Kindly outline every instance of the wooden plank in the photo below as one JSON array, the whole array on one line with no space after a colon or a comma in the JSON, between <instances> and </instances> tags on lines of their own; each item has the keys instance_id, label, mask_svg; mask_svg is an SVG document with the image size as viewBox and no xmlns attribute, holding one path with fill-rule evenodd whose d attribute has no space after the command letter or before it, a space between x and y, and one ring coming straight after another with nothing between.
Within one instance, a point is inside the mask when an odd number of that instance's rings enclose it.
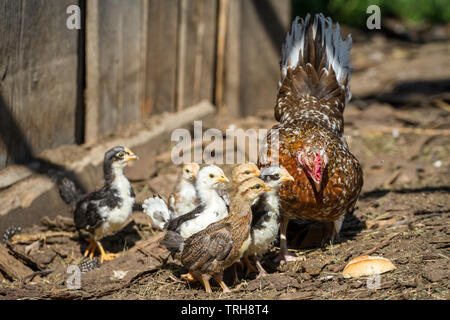
<instances>
[{"instance_id":1,"label":"wooden plank","mask_svg":"<svg viewBox=\"0 0 450 320\"><path fill-rule=\"evenodd\" d=\"M226 38L228 26L229 0L219 0L218 7L217 27L216 48L216 57L215 80L215 84L214 101L219 113L223 110L223 106L224 100L223 96L224 94L224 77L225 55L225 50Z\"/></svg>"},{"instance_id":2,"label":"wooden plank","mask_svg":"<svg viewBox=\"0 0 450 320\"><path fill-rule=\"evenodd\" d=\"M156 0L149 0L148 4L147 27L147 36L146 47L147 45L145 84L145 97L142 108L144 116L155 113L160 113L166 111L171 112L175 111L176 101L175 93L176 89L177 47L177 39L179 0L168 0L164 1Z\"/></svg>"},{"instance_id":3,"label":"wooden plank","mask_svg":"<svg viewBox=\"0 0 450 320\"><path fill-rule=\"evenodd\" d=\"M180 14L178 62L177 103L176 109L179 110L192 105L204 99L212 101L214 92L215 58L216 24L217 25L217 0L200 0L194 1L180 0Z\"/></svg>"},{"instance_id":4,"label":"wooden plank","mask_svg":"<svg viewBox=\"0 0 450 320\"><path fill-rule=\"evenodd\" d=\"M240 38L241 14L240 12L241 0L229 0L229 7L227 28L226 35L225 62L225 67L223 101L216 101L216 104L222 105L220 112L222 114L240 115L240 71L240 45L241 43Z\"/></svg>"},{"instance_id":5,"label":"wooden plank","mask_svg":"<svg viewBox=\"0 0 450 320\"><path fill-rule=\"evenodd\" d=\"M119 0L112 0L108 1L87 1L87 19L86 23L87 33L87 92L86 119L87 123L86 138L88 142L95 141L97 137L104 136L140 119L141 115L142 79L142 69L144 64L141 58L141 52L144 45L143 11L145 0L137 0L125 1Z\"/></svg>"},{"instance_id":6,"label":"wooden plank","mask_svg":"<svg viewBox=\"0 0 450 320\"><path fill-rule=\"evenodd\" d=\"M273 108L275 104L278 84L280 77L279 64L281 53L281 47L290 23L290 0L251 0L247 1L231 1L230 19L239 19L239 28L234 27L231 21L229 22L231 29L227 46L230 54L239 55L236 61L227 59L226 74L233 78L227 81L227 90L233 90L238 96L238 102L236 98L227 94L226 103L229 107L233 103L238 103L239 113L244 116L256 113L260 110ZM230 69L235 70L239 75L239 80L235 79ZM232 41L239 36L238 45Z\"/></svg>"},{"instance_id":7,"label":"wooden plank","mask_svg":"<svg viewBox=\"0 0 450 320\"><path fill-rule=\"evenodd\" d=\"M44 149L75 142L77 98L77 79L79 71L78 55L79 31L66 29L66 8L70 5L79 3L79 1L65 0L34 1L20 0L0 1L0 32L1 36L0 47L0 169L12 163L24 163Z\"/></svg>"}]
</instances>

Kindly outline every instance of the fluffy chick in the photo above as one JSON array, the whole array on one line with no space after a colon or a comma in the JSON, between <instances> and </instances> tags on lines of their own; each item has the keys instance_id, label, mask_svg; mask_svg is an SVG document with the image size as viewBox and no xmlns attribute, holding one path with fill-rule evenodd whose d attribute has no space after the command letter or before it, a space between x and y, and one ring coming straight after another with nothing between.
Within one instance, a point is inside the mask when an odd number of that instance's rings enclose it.
<instances>
[{"instance_id":1,"label":"fluffy chick","mask_svg":"<svg viewBox=\"0 0 450 320\"><path fill-rule=\"evenodd\" d=\"M71 180L64 178L59 185L59 191L62 198L65 202L73 207L74 211L74 221L77 229L83 229L91 233L92 237L87 240L90 244L84 254L85 256L89 255L91 259L98 248L101 255L101 262L115 258L116 254L106 254L102 245L99 240L106 235L110 234L119 230L131 215L135 200L135 196L130 183L123 172L129 161L138 158L129 148L118 146L109 150L105 153L103 165L105 183L101 189L87 194L82 194Z\"/></svg>"},{"instance_id":2,"label":"fluffy chick","mask_svg":"<svg viewBox=\"0 0 450 320\"><path fill-rule=\"evenodd\" d=\"M251 203L264 193L271 190L260 178L251 178L239 185L237 191L232 198L229 215L224 219L209 225L207 228L193 235L186 240L184 248L181 255L181 262L195 278L200 279L203 283L205 289L208 293L212 292L209 281L212 276L219 284L224 292L231 292L223 280L223 271L239 259L247 249L250 242L250 233L252 217Z\"/></svg>"},{"instance_id":3,"label":"fluffy chick","mask_svg":"<svg viewBox=\"0 0 450 320\"><path fill-rule=\"evenodd\" d=\"M267 275L259 260L258 255L264 254L269 248L278 235L280 223L280 214L278 192L279 188L285 183L289 181L294 181L294 179L283 166L273 165L262 169L260 177L272 190L263 194L252 207L253 218L251 232L251 239L249 247L243 256L248 268L247 273L251 270L255 270L248 258L253 256L256 261L256 265L259 272L258 278Z\"/></svg>"},{"instance_id":4,"label":"fluffy chick","mask_svg":"<svg viewBox=\"0 0 450 320\"><path fill-rule=\"evenodd\" d=\"M167 227L167 232L164 238L161 242L173 254L183 251L184 240L188 238L193 234L201 230L205 229L208 225L224 218L228 213L227 207L224 201L219 195L217 191L221 183L225 183L229 181L222 170L218 167L214 165L204 167L199 171L196 183L196 188L200 203L195 209L188 213L170 221Z\"/></svg>"},{"instance_id":5,"label":"fluffy chick","mask_svg":"<svg viewBox=\"0 0 450 320\"><path fill-rule=\"evenodd\" d=\"M199 165L195 163L191 163L183 165L182 172L175 186L174 191L169 198L169 204L159 195L151 197L145 200L142 206L144 212L149 216L153 228L163 230L169 221L187 213L196 208L198 204L197 192L195 186L195 182L199 169Z\"/></svg>"},{"instance_id":6,"label":"fluffy chick","mask_svg":"<svg viewBox=\"0 0 450 320\"><path fill-rule=\"evenodd\" d=\"M188 163L183 166L182 172L176 185L175 186L174 191L169 198L169 207L172 214L171 218L173 219L185 214L191 211L197 207L198 203L198 199L197 192L195 186L195 181L199 172L200 166L196 163Z\"/></svg>"}]
</instances>

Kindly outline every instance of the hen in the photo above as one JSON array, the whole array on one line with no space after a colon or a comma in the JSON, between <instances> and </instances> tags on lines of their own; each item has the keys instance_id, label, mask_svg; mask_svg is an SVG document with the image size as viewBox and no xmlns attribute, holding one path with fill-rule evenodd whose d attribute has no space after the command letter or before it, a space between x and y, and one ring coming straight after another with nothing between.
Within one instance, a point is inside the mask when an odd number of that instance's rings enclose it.
<instances>
[{"instance_id":1,"label":"hen","mask_svg":"<svg viewBox=\"0 0 450 320\"><path fill-rule=\"evenodd\" d=\"M267 137L267 153L260 158L260 166L266 166L278 162L288 170L296 181L281 186L279 193L282 216L280 227L280 257L285 260L292 260L287 254L286 233L289 219L298 218L322 221L327 223L331 240L338 234L343 215L354 207L363 185L363 176L361 167L355 156L350 151L342 136L344 127L343 116L344 109L351 96L349 85L350 78L353 68L350 60L351 36L342 41L339 25L319 13L313 21L308 13L304 20L297 17L293 23L282 50L281 77L275 111L275 119L280 122L270 130Z\"/></svg>"}]
</instances>

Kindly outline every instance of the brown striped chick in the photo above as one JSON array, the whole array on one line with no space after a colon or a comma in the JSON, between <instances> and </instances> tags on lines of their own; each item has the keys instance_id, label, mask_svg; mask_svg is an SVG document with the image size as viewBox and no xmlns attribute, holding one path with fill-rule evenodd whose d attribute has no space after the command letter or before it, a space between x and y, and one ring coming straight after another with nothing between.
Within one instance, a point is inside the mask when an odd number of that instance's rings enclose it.
<instances>
[{"instance_id":1,"label":"brown striped chick","mask_svg":"<svg viewBox=\"0 0 450 320\"><path fill-rule=\"evenodd\" d=\"M207 293L212 293L209 281L212 276L218 282L224 292L231 292L223 280L223 271L241 258L245 251L247 250L250 243L250 235L252 216L251 204L263 193L272 190L260 179L255 177L247 180L238 186L237 190L234 194L230 203L230 211L227 217L210 225L205 229L193 235L186 240L184 248L181 255L181 262L189 271L189 273L202 282Z\"/></svg>"},{"instance_id":2,"label":"brown striped chick","mask_svg":"<svg viewBox=\"0 0 450 320\"><path fill-rule=\"evenodd\" d=\"M234 187L232 193L236 192L238 186L244 181L253 177L258 177L260 174L260 170L256 164L252 163L244 163L246 164L241 164L235 167L232 172L232 180ZM229 206L230 198L229 194L225 188L221 188L219 190L219 194L224 200L228 207Z\"/></svg>"},{"instance_id":3,"label":"brown striped chick","mask_svg":"<svg viewBox=\"0 0 450 320\"><path fill-rule=\"evenodd\" d=\"M200 167L197 163L189 163L184 165L182 169L182 173L179 177L178 181L176 184L173 192L169 198L169 208L171 211L171 219L176 218L189 212L196 208L198 204L198 197L197 192L195 186L195 181L197 177Z\"/></svg>"}]
</instances>

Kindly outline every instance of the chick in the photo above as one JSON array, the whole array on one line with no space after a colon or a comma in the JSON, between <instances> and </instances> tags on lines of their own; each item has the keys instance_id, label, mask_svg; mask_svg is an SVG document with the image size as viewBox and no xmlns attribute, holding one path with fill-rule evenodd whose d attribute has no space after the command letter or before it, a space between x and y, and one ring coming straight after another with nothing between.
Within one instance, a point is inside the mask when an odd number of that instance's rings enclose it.
<instances>
[{"instance_id":1,"label":"chick","mask_svg":"<svg viewBox=\"0 0 450 320\"><path fill-rule=\"evenodd\" d=\"M217 192L220 184L230 182L220 168L214 165L204 167L199 171L196 183L196 188L200 204L193 210L186 214L172 220L168 223L167 232L164 238L161 242L173 254L183 251L184 240L193 234L205 228L210 224L224 218L228 213L227 207L224 201Z\"/></svg>"},{"instance_id":2,"label":"chick","mask_svg":"<svg viewBox=\"0 0 450 320\"><path fill-rule=\"evenodd\" d=\"M254 256L259 273L258 278L267 275L258 258L258 255L264 254L269 248L278 235L280 223L280 214L278 192L279 188L287 181L294 181L294 179L283 166L273 165L262 169L260 177L272 190L263 194L252 207L253 218L251 232L251 239L249 247L243 256L248 268L247 273L251 270L255 270L248 258Z\"/></svg>"},{"instance_id":3,"label":"chick","mask_svg":"<svg viewBox=\"0 0 450 320\"><path fill-rule=\"evenodd\" d=\"M73 182L66 178L63 179L59 185L59 191L62 198L65 202L73 207L74 211L74 221L77 229L83 229L91 233L92 237L87 240L90 244L84 254L85 256L89 255L91 259L98 248L101 255L100 261L102 262L115 258L116 254L106 254L99 240L106 235L113 233L119 230L131 215L135 200L135 196L130 183L123 173L123 169L127 166L128 162L138 158L129 148L118 146L109 150L105 153L103 165L105 185L100 189L88 194L83 194L78 190Z\"/></svg>"},{"instance_id":4,"label":"chick","mask_svg":"<svg viewBox=\"0 0 450 320\"><path fill-rule=\"evenodd\" d=\"M150 218L152 227L156 229L163 230L169 221L187 213L196 208L198 204L197 192L195 186L195 182L199 169L199 165L195 163L184 164L182 172L175 186L174 191L169 198L169 205L159 195L151 197L145 200L142 206L144 211Z\"/></svg>"},{"instance_id":5,"label":"chick","mask_svg":"<svg viewBox=\"0 0 450 320\"><path fill-rule=\"evenodd\" d=\"M191 211L197 207L198 203L198 199L197 192L195 186L195 180L197 177L200 168L197 163L189 163L184 165L182 169L182 173L176 185L172 194L169 198L169 209L171 210L172 214L171 218L173 219L185 214Z\"/></svg>"},{"instance_id":6,"label":"chick","mask_svg":"<svg viewBox=\"0 0 450 320\"><path fill-rule=\"evenodd\" d=\"M205 229L193 235L186 240L184 248L181 255L181 262L195 278L200 279L203 283L205 289L208 293L212 292L209 281L212 276L219 284L224 292L231 292L223 280L223 271L239 259L248 248L250 241L250 233L252 217L251 203L264 193L271 190L260 178L250 178L238 186L237 192L233 195L228 216L224 219L211 224Z\"/></svg>"},{"instance_id":7,"label":"chick","mask_svg":"<svg viewBox=\"0 0 450 320\"><path fill-rule=\"evenodd\" d=\"M257 177L260 175L260 171L256 164L250 163L246 163L237 166L233 169L232 174L232 180L234 187L233 193L236 192L238 186L244 181L252 177ZM221 187L218 192L219 194L224 200L229 207L230 197L228 192L225 188Z\"/></svg>"}]
</instances>

